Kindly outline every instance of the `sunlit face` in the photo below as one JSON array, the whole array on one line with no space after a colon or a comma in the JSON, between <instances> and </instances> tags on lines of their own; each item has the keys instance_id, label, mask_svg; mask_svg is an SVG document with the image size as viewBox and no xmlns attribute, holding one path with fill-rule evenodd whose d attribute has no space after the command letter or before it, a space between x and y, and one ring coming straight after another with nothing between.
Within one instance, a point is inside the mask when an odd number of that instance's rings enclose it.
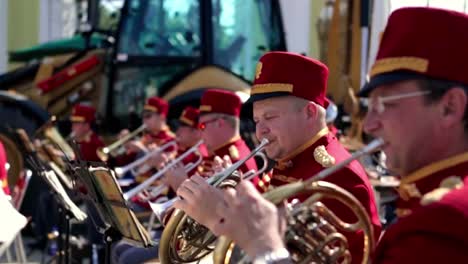
<instances>
[{"instance_id":1,"label":"sunlit face","mask_svg":"<svg viewBox=\"0 0 468 264\"><path fill-rule=\"evenodd\" d=\"M144 111L142 116L143 122L146 126L149 131L156 131L160 130L161 123L162 121L162 116L157 113L149 111Z\"/></svg>"},{"instance_id":2,"label":"sunlit face","mask_svg":"<svg viewBox=\"0 0 468 264\"><path fill-rule=\"evenodd\" d=\"M220 144L219 139L219 135L224 132L222 128L223 125L226 125L223 119L217 114L205 114L200 116L199 121L200 126L201 136L205 144L209 150L213 150L215 148Z\"/></svg>"},{"instance_id":3,"label":"sunlit face","mask_svg":"<svg viewBox=\"0 0 468 264\"><path fill-rule=\"evenodd\" d=\"M364 121L364 131L376 137L381 137L386 143L383 149L387 157L387 165L390 170L400 175L405 175L422 166L426 165L431 158L435 154L431 145L438 144L432 140L437 140L437 129L436 124L439 117L433 104L427 104L424 100L424 95L421 91L416 81L404 81L393 84L380 86L371 92L369 101L373 104L368 112ZM386 101L385 98L393 98L400 97L400 99ZM375 105L380 100L380 107Z\"/></svg>"},{"instance_id":4,"label":"sunlit face","mask_svg":"<svg viewBox=\"0 0 468 264\"><path fill-rule=\"evenodd\" d=\"M180 145L186 148L193 146L193 145L201 139L201 133L195 128L189 126L181 125L177 128L176 135L176 139Z\"/></svg>"},{"instance_id":5,"label":"sunlit face","mask_svg":"<svg viewBox=\"0 0 468 264\"><path fill-rule=\"evenodd\" d=\"M304 129L303 129L306 118L304 111L304 109L299 109L289 97L276 97L254 102L253 107L253 116L256 126L256 137L260 140L264 138L268 139L270 142L265 149L267 156L272 159L278 160L284 158L304 143Z\"/></svg>"},{"instance_id":6,"label":"sunlit face","mask_svg":"<svg viewBox=\"0 0 468 264\"><path fill-rule=\"evenodd\" d=\"M72 122L72 133L73 133L75 138L80 139L84 137L90 130L90 126L88 123L84 122Z\"/></svg>"}]
</instances>

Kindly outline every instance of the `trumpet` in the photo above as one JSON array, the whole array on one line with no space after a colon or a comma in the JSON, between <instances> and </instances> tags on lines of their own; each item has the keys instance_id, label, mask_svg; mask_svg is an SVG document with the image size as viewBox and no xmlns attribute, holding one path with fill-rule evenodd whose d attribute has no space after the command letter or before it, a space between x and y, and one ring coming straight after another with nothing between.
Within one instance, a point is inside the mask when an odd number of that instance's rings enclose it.
<instances>
[{"instance_id":1,"label":"trumpet","mask_svg":"<svg viewBox=\"0 0 468 264\"><path fill-rule=\"evenodd\" d=\"M350 263L351 259L347 239L342 233L363 230L364 238L362 264L367 263L375 244L372 223L366 211L359 201L349 192L334 184L322 180L348 165L348 164L364 155L377 151L385 143L380 139L376 139L347 159L336 165L323 170L307 180L284 185L264 194L266 199L277 205L283 201L300 194L312 194L305 202L287 206L287 228L284 239L291 256L293 263ZM358 220L353 223L344 222L319 201L323 199L333 199L340 202L352 210ZM213 255L215 264L230 263L231 257L238 254L232 254L235 246L232 241L225 237L221 237L216 247ZM244 263L246 257L245 255L239 263Z\"/></svg>"},{"instance_id":2,"label":"trumpet","mask_svg":"<svg viewBox=\"0 0 468 264\"><path fill-rule=\"evenodd\" d=\"M117 156L123 154L125 150L123 147L123 145L141 133L146 129L146 125L143 124L138 128L132 132L126 135L120 139L113 143L105 147L97 149L97 155L101 160L105 162L109 159L109 155L113 156Z\"/></svg>"},{"instance_id":3,"label":"trumpet","mask_svg":"<svg viewBox=\"0 0 468 264\"><path fill-rule=\"evenodd\" d=\"M169 209L173 206L176 201L180 200L179 196L174 198L163 203L154 203L149 201L150 206L152 210L155 214L158 219L162 223L166 216ZM266 156L263 152L259 152L253 155L264 159L264 166L260 169L256 171L250 170L243 176L242 180L249 180L265 172L268 166ZM216 174L210 178L207 179L207 183L214 186L218 186L233 173L229 174L223 171L219 174ZM158 196L165 189L161 189L159 193L152 192ZM229 167L237 166L238 165L235 164ZM237 168L244 164L242 163Z\"/></svg>"},{"instance_id":4,"label":"trumpet","mask_svg":"<svg viewBox=\"0 0 468 264\"><path fill-rule=\"evenodd\" d=\"M181 211L177 210L170 219L163 232L159 249L159 254L161 263L185 263L197 261L211 252L213 248L209 246L217 239L206 228L189 218ZM220 187L225 184L224 181L230 177L234 173L246 162L255 155L264 149L269 142L267 139L262 139L260 144L248 155L243 159L236 162L232 165L221 172L206 180L211 186ZM160 221L164 219L167 214L168 209L180 198L175 198L165 203L159 204L155 204L149 203L153 211ZM229 183L225 185L231 185Z\"/></svg>"},{"instance_id":5,"label":"trumpet","mask_svg":"<svg viewBox=\"0 0 468 264\"><path fill-rule=\"evenodd\" d=\"M153 183L155 181L162 177L167 171L175 165L182 161L187 157L193 153L197 152L199 147L203 142L204 141L200 141L198 142L188 150L175 159L174 159L167 165L149 178L147 179L139 185L130 190L125 193L124 192L124 197L127 201L128 200L135 196L144 190L148 189ZM200 161L201 163L201 159L199 159Z\"/></svg>"},{"instance_id":6,"label":"trumpet","mask_svg":"<svg viewBox=\"0 0 468 264\"><path fill-rule=\"evenodd\" d=\"M148 152L143 156L140 158L122 167L118 167L114 168L115 173L118 178L122 177L125 174L130 171L132 171L134 175L139 175L143 174L147 172L152 168L148 165L142 165L143 164L146 162L152 157L161 153L162 152L164 152L172 146L175 150L177 147L177 143L174 139L161 146L156 148L155 149ZM141 165L139 169L134 169Z\"/></svg>"}]
</instances>

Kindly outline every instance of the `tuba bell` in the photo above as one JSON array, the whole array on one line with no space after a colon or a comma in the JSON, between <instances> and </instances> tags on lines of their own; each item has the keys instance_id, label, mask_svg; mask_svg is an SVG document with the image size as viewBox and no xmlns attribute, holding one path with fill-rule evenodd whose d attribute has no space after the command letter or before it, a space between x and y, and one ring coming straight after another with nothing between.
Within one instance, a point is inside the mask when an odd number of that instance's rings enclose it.
<instances>
[{"instance_id":1,"label":"tuba bell","mask_svg":"<svg viewBox=\"0 0 468 264\"><path fill-rule=\"evenodd\" d=\"M281 204L282 202L298 195L311 195L308 199L301 203L289 203L286 207L286 219L287 227L284 238L285 245L290 253L293 263L351 263L351 257L346 237L341 233L362 230L364 235L363 252L363 258L362 263L368 263L370 254L375 245L373 228L369 217L365 209L355 197L347 191L336 185L322 180L345 166L355 159L375 151L385 143L380 139L376 139L362 149L356 152L349 158L333 167L323 170L308 180L284 185L263 194L266 199L277 205ZM228 263L245 263L247 258L244 254L235 248L235 244L229 239L225 237L221 237L214 251L213 259L215 264ZM322 199L335 199L353 211L357 219L353 224L341 220L322 203Z\"/></svg>"},{"instance_id":2,"label":"tuba bell","mask_svg":"<svg viewBox=\"0 0 468 264\"><path fill-rule=\"evenodd\" d=\"M161 263L187 263L197 261L209 254L214 250L214 244L218 238L205 227L187 216L183 211L175 210L164 229L160 242L159 249L159 258ZM218 173L207 179L207 182L211 185L219 188L228 187L234 187L236 183L240 178L233 175L241 166L251 158L261 152L269 142L267 139L263 139L259 145L245 158L236 162L222 172ZM150 204L160 220L163 220L167 214L167 211L178 198L177 197L167 202L159 205L158 210L155 210L154 204ZM253 177L250 173L248 177Z\"/></svg>"}]
</instances>

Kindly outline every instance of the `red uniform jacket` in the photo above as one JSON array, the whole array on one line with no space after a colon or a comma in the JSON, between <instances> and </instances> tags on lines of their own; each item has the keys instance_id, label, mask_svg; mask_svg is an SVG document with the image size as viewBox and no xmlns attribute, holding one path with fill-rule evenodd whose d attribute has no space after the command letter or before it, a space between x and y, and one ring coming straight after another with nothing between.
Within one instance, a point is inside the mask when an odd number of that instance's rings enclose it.
<instances>
[{"instance_id":1,"label":"red uniform jacket","mask_svg":"<svg viewBox=\"0 0 468 264\"><path fill-rule=\"evenodd\" d=\"M79 144L81 157L83 160L90 161L101 161L99 157L97 155L97 149L103 147L104 147L104 143L98 135L92 131L84 138L86 139L76 142Z\"/></svg>"},{"instance_id":2,"label":"red uniform jacket","mask_svg":"<svg viewBox=\"0 0 468 264\"><path fill-rule=\"evenodd\" d=\"M201 144L198 148L197 154L193 152L181 161L185 165L192 163L196 163L199 159L200 154L202 157L202 162L207 159L208 155L208 151L205 145ZM178 150L177 156L179 156L185 153L188 149L189 148L185 148L179 147ZM197 172L197 166L188 173L189 177L190 176Z\"/></svg>"},{"instance_id":3,"label":"red uniform jacket","mask_svg":"<svg viewBox=\"0 0 468 264\"><path fill-rule=\"evenodd\" d=\"M141 140L143 144L143 145L147 146L152 144L156 144L157 146L161 146L175 139L175 136L171 131L167 130L162 130L156 134L153 134L147 133L143 136ZM138 153L132 153L127 153L123 155L116 157L114 162L115 166L123 166L128 164L134 161L137 157ZM170 147L165 151L170 152L171 152L175 150L174 148Z\"/></svg>"},{"instance_id":4,"label":"red uniform jacket","mask_svg":"<svg viewBox=\"0 0 468 264\"><path fill-rule=\"evenodd\" d=\"M287 158L279 161L273 172L271 183L274 187L302 180L306 180L318 173L326 167L332 166L350 157L349 153L327 129L323 129L317 135L300 147ZM361 203L370 217L374 230L375 241L377 241L381 231L381 225L377 210L374 193L365 171L358 161L353 161L343 169L338 171L323 180L342 187L356 197ZM362 259L363 240L363 236L362 232L344 234L347 238L352 258L352 263L361 263ZM348 208L339 202L330 200L324 200L324 204L338 216L345 221L350 222L354 222L357 220L353 212ZM335 161L333 164L327 164L327 162L319 157L328 155L333 157ZM308 196L299 196L299 200L305 200ZM318 156L318 152L322 154Z\"/></svg>"},{"instance_id":5,"label":"red uniform jacket","mask_svg":"<svg viewBox=\"0 0 468 264\"><path fill-rule=\"evenodd\" d=\"M5 168L7 160L6 153L3 146L2 142L0 142L0 185L6 195L10 195L10 192L8 184L8 177L6 167Z\"/></svg>"},{"instance_id":6,"label":"red uniform jacket","mask_svg":"<svg viewBox=\"0 0 468 264\"><path fill-rule=\"evenodd\" d=\"M400 198L398 203L399 221L388 228L378 245L375 251L373 263L468 263L468 177L468 153L464 153L445 160L437 162L422 168L402 179L399 189Z\"/></svg>"}]
</instances>

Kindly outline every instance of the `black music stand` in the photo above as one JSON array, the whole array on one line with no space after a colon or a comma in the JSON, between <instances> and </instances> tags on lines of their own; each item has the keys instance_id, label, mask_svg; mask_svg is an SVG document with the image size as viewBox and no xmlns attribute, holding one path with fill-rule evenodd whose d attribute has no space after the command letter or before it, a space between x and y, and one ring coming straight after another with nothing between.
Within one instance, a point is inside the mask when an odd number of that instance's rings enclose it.
<instances>
[{"instance_id":1,"label":"black music stand","mask_svg":"<svg viewBox=\"0 0 468 264\"><path fill-rule=\"evenodd\" d=\"M58 245L59 249L57 255L50 261L53 261L55 257L58 257L58 263L62 263L62 259L67 264L69 263L70 259L69 255L70 251L71 219L75 219L80 222L85 220L87 216L70 198L61 183L54 169L50 167L48 161L39 155L29 138L29 137L23 129L16 130L16 134L19 140L23 145L24 150L28 155L26 159L33 170L37 172L49 187L49 191L56 201L57 201L59 214L59 230ZM65 233L65 238L60 234Z\"/></svg>"},{"instance_id":2,"label":"black music stand","mask_svg":"<svg viewBox=\"0 0 468 264\"><path fill-rule=\"evenodd\" d=\"M70 259L69 254L70 248L71 220L75 219L80 222L85 220L87 216L84 212L82 212L70 198L58 179L54 171L45 167L40 161L31 156L27 160L31 167L42 177L49 187L49 189L58 204L59 216L59 247L58 262L62 264L62 254L64 257L64 263L69 263ZM60 235L64 229L65 239Z\"/></svg>"},{"instance_id":3,"label":"black music stand","mask_svg":"<svg viewBox=\"0 0 468 264\"><path fill-rule=\"evenodd\" d=\"M106 247L106 263L110 263L110 252L112 244L116 241L123 239L134 245L141 247L149 247L153 245L150 235L139 221L133 211L129 207L119 186L113 171L106 167L105 164L96 162L84 162L80 160L74 162L75 175L77 175L85 186L87 190L87 197L93 204L99 214L100 220L104 223L104 227L97 229L103 234Z\"/></svg>"}]
</instances>

